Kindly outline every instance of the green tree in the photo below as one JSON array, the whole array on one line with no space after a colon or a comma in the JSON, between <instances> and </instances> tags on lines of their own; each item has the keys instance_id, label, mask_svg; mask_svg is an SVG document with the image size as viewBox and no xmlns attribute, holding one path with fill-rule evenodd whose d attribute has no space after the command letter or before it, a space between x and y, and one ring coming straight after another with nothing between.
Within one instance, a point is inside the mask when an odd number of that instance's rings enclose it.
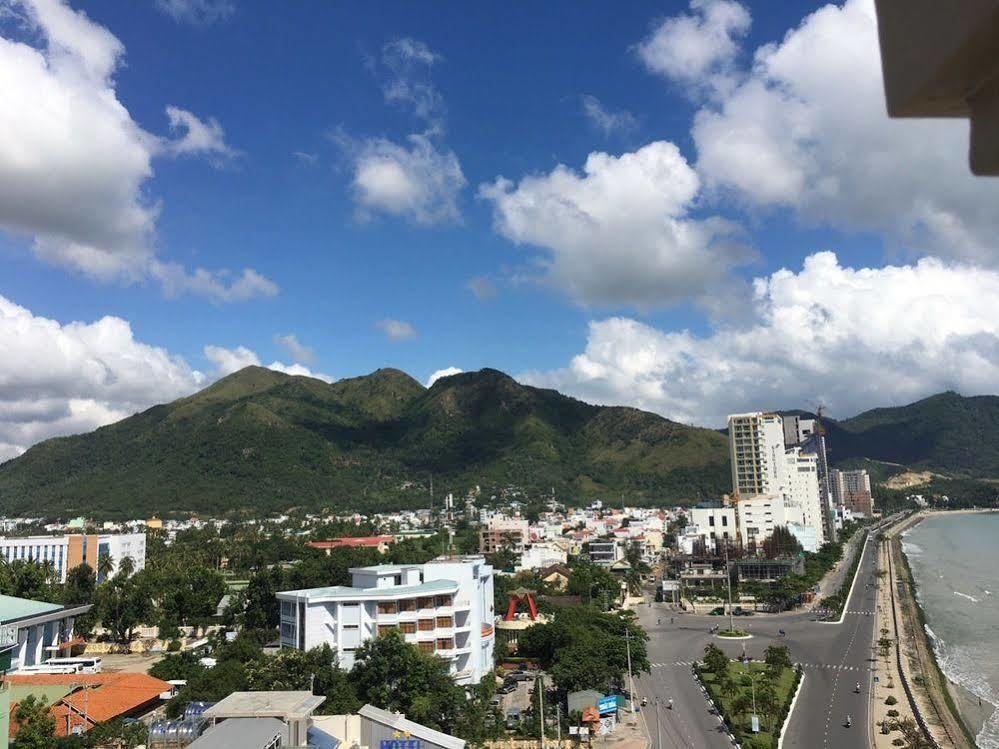
<instances>
[{"instance_id":1,"label":"green tree","mask_svg":"<svg viewBox=\"0 0 999 749\"><path fill-rule=\"evenodd\" d=\"M182 714L187 704L193 701L205 701L216 702L235 691L247 691L246 669L241 662L234 660L225 660L217 663L215 667L194 673L185 686L181 688L177 695L166 704L167 717L175 718Z\"/></svg>"},{"instance_id":2,"label":"green tree","mask_svg":"<svg viewBox=\"0 0 999 749\"><path fill-rule=\"evenodd\" d=\"M95 595L95 605L102 624L111 631L113 639L120 643L131 642L133 629L139 624L150 621L154 612L151 595L148 585L148 579L141 573L127 579L115 578L98 586Z\"/></svg>"},{"instance_id":3,"label":"green tree","mask_svg":"<svg viewBox=\"0 0 999 749\"><path fill-rule=\"evenodd\" d=\"M151 676L167 681L174 680L183 680L188 681L206 668L200 664L198 656L190 652L183 652L166 656L151 666L148 672Z\"/></svg>"},{"instance_id":4,"label":"green tree","mask_svg":"<svg viewBox=\"0 0 999 749\"><path fill-rule=\"evenodd\" d=\"M280 568L260 570L250 578L242 597L244 607L241 614L241 618L244 628L267 630L272 630L278 628L280 617L280 603L276 597L276 593L282 588L283 578Z\"/></svg>"},{"instance_id":5,"label":"green tree","mask_svg":"<svg viewBox=\"0 0 999 749\"><path fill-rule=\"evenodd\" d=\"M110 578L114 568L114 559L110 553L104 553L99 556L96 569L99 580L104 581L108 580Z\"/></svg>"},{"instance_id":6,"label":"green tree","mask_svg":"<svg viewBox=\"0 0 999 749\"><path fill-rule=\"evenodd\" d=\"M719 677L727 673L729 663L729 659L721 649L713 643L709 643L704 649L704 657L703 661L707 670Z\"/></svg>"},{"instance_id":7,"label":"green tree","mask_svg":"<svg viewBox=\"0 0 999 749\"><path fill-rule=\"evenodd\" d=\"M126 577L131 576L135 571L135 562L131 556L124 556L118 564L118 569L117 574Z\"/></svg>"},{"instance_id":8,"label":"green tree","mask_svg":"<svg viewBox=\"0 0 999 749\"><path fill-rule=\"evenodd\" d=\"M335 655L327 644L308 651L286 649L273 656L248 663L246 667L247 682L250 690L279 690L283 691L310 690L315 694L323 695L327 698L320 708L321 712L327 714L342 714L355 712L361 705L354 691L351 677L335 664Z\"/></svg>"},{"instance_id":9,"label":"green tree","mask_svg":"<svg viewBox=\"0 0 999 749\"><path fill-rule=\"evenodd\" d=\"M775 678L779 674L782 669L791 668L792 664L788 647L780 645L769 645L764 652L764 659L767 666Z\"/></svg>"},{"instance_id":10,"label":"green tree","mask_svg":"<svg viewBox=\"0 0 999 749\"><path fill-rule=\"evenodd\" d=\"M66 605L93 604L95 599L96 579L94 571L88 564L82 563L68 571L63 593L63 600ZM74 622L74 631L81 636L89 636L97 622L97 616L93 609L88 613L76 616Z\"/></svg>"},{"instance_id":11,"label":"green tree","mask_svg":"<svg viewBox=\"0 0 999 749\"><path fill-rule=\"evenodd\" d=\"M416 647L406 642L400 633L393 631L366 642L356 653L356 662L351 674L359 699L385 709L406 714L410 718L438 730L449 731L457 722L464 708L464 692L451 678L447 662L436 656L420 652Z\"/></svg>"},{"instance_id":12,"label":"green tree","mask_svg":"<svg viewBox=\"0 0 999 749\"><path fill-rule=\"evenodd\" d=\"M617 600L620 592L620 582L606 568L583 561L576 561L572 568L567 587L567 594L580 596L585 603L591 603L602 609L611 608Z\"/></svg>"},{"instance_id":13,"label":"green tree","mask_svg":"<svg viewBox=\"0 0 999 749\"><path fill-rule=\"evenodd\" d=\"M14 713L14 720L18 726L15 736L15 746L19 749L45 749L52 745L55 732L55 721L45 700L29 695L19 702Z\"/></svg>"}]
</instances>

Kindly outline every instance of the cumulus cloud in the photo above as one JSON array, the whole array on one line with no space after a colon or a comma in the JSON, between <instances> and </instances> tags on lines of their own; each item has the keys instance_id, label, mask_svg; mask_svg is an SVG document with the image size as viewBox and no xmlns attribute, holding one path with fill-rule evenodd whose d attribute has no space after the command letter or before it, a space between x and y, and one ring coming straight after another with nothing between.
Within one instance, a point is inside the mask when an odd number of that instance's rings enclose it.
<instances>
[{"instance_id":1,"label":"cumulus cloud","mask_svg":"<svg viewBox=\"0 0 999 749\"><path fill-rule=\"evenodd\" d=\"M693 123L692 134L697 150L697 169L709 189L719 196L732 196L752 208L790 208L805 222L852 230L875 231L912 252L992 264L997 261L996 238L999 234L999 181L976 179L970 174L965 157L968 146L967 124L958 120L892 120L886 116L873 0L848 0L841 6L827 5L808 16L779 42L756 49L751 69L733 72L733 86L706 98ZM659 72L683 82L686 68L663 65Z\"/></svg>"},{"instance_id":2,"label":"cumulus cloud","mask_svg":"<svg viewBox=\"0 0 999 749\"><path fill-rule=\"evenodd\" d=\"M462 373L465 370L452 366L446 368L437 370L432 373L427 380L426 385L427 388L431 387L439 379L453 375Z\"/></svg>"},{"instance_id":3,"label":"cumulus cloud","mask_svg":"<svg viewBox=\"0 0 999 749\"><path fill-rule=\"evenodd\" d=\"M189 394L207 383L207 377L164 349L137 341L127 320L109 316L90 323L74 322L63 324L34 314L0 295L0 425L0 460L15 456L34 443L55 436L88 431L120 419L152 405Z\"/></svg>"},{"instance_id":4,"label":"cumulus cloud","mask_svg":"<svg viewBox=\"0 0 999 749\"><path fill-rule=\"evenodd\" d=\"M834 415L845 417L874 406L907 402L950 388L968 395L996 392L999 387L999 272L927 258L911 265L855 269L842 266L832 252L820 252L807 257L800 272L781 270L755 281L750 325L717 327L708 335L662 331L632 319L617 317L591 322L586 347L562 370L521 375L525 382L558 388L593 402L633 405L683 422L720 426L728 413L756 409L801 408L820 402L827 404Z\"/></svg>"},{"instance_id":5,"label":"cumulus cloud","mask_svg":"<svg viewBox=\"0 0 999 749\"><path fill-rule=\"evenodd\" d=\"M732 0L690 0L690 13L664 19L648 37L635 47L638 57L651 72L666 76L686 86L700 90L723 87L729 75L739 49L737 39L748 32L751 22L750 14L741 4Z\"/></svg>"},{"instance_id":6,"label":"cumulus cloud","mask_svg":"<svg viewBox=\"0 0 999 749\"><path fill-rule=\"evenodd\" d=\"M458 197L467 183L457 157L452 151L440 147L426 135L414 134L407 137L408 145L400 145L385 138L373 138L351 144L348 151L353 163L353 195L360 219L369 219L373 214L382 213L405 218L424 226L460 220Z\"/></svg>"},{"instance_id":7,"label":"cumulus cloud","mask_svg":"<svg viewBox=\"0 0 999 749\"><path fill-rule=\"evenodd\" d=\"M416 332L413 326L407 322L389 318L377 321L376 325L386 336L391 341L395 342L407 340L415 336Z\"/></svg>"},{"instance_id":8,"label":"cumulus cloud","mask_svg":"<svg viewBox=\"0 0 999 749\"><path fill-rule=\"evenodd\" d=\"M700 188L700 178L673 143L658 141L619 156L595 151L588 156L581 174L561 164L548 174L529 175L518 183L502 178L480 187L479 196L493 204L494 229L517 244L529 244L545 249L548 254L541 260L547 281L582 303L629 304L648 309L699 296L725 282L730 268L749 259L750 253L735 240L736 226L722 217L693 218L689 215Z\"/></svg>"},{"instance_id":9,"label":"cumulus cloud","mask_svg":"<svg viewBox=\"0 0 999 749\"><path fill-rule=\"evenodd\" d=\"M475 276L467 281L465 285L468 290L480 301L487 301L493 299L498 294L495 286L489 278L482 276Z\"/></svg>"},{"instance_id":10,"label":"cumulus cloud","mask_svg":"<svg viewBox=\"0 0 999 749\"><path fill-rule=\"evenodd\" d=\"M300 343L295 334L274 335L274 343L280 346L285 350L292 361L307 364L312 363L315 359L315 352L313 348Z\"/></svg>"},{"instance_id":11,"label":"cumulus cloud","mask_svg":"<svg viewBox=\"0 0 999 749\"><path fill-rule=\"evenodd\" d=\"M612 111L606 108L597 97L590 95L582 95L581 100L584 114L596 128L606 137L622 132L627 132L634 129L637 124L635 117L629 112L625 110L617 111Z\"/></svg>"},{"instance_id":12,"label":"cumulus cloud","mask_svg":"<svg viewBox=\"0 0 999 749\"><path fill-rule=\"evenodd\" d=\"M206 294L217 301L233 301L277 289L272 282L260 283L260 275L235 277L233 290L225 283L231 273L201 269L190 271L155 257L155 223L161 207L149 199L144 188L153 173L153 158L181 154L200 154L215 158L231 153L217 121L204 122L185 110L170 106L166 113L179 137L170 140L144 131L118 99L113 76L124 55L124 45L106 29L58 0L19 0L10 2L7 22L26 28L37 45L0 36L0 133L0 228L33 238L33 252L42 260L78 271L102 282L159 281L177 293Z\"/></svg>"},{"instance_id":13,"label":"cumulus cloud","mask_svg":"<svg viewBox=\"0 0 999 749\"><path fill-rule=\"evenodd\" d=\"M214 345L206 345L203 349L204 356L213 366L212 374L216 377L222 377L240 370L249 366L262 366L259 356L252 350L244 346L230 348ZM265 368L291 375L300 375L314 378L333 383L334 378L322 372L316 372L297 362L286 364L280 361L273 361Z\"/></svg>"},{"instance_id":14,"label":"cumulus cloud","mask_svg":"<svg viewBox=\"0 0 999 749\"><path fill-rule=\"evenodd\" d=\"M235 3L231 0L156 0L156 7L171 17L176 21L201 26L206 26L219 21L227 20L235 11Z\"/></svg>"}]
</instances>

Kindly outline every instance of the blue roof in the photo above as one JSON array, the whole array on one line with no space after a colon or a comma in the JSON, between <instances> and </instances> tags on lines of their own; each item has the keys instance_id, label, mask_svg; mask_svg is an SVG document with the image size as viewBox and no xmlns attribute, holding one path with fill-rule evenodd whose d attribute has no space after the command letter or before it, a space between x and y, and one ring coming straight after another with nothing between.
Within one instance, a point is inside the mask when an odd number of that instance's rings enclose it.
<instances>
[{"instance_id":1,"label":"blue roof","mask_svg":"<svg viewBox=\"0 0 999 749\"><path fill-rule=\"evenodd\" d=\"M56 611L64 608L62 605L4 595L0 595L0 624Z\"/></svg>"}]
</instances>

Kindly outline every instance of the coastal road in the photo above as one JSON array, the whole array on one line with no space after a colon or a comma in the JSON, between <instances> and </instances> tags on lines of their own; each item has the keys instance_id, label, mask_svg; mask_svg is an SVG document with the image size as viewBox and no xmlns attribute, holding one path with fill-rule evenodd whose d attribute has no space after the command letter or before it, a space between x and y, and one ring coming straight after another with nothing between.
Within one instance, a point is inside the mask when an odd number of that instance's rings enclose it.
<instances>
[{"instance_id":1,"label":"coastal road","mask_svg":"<svg viewBox=\"0 0 999 749\"><path fill-rule=\"evenodd\" d=\"M873 586L877 545L869 542L865 547L842 623L815 622L810 612L740 618L737 625L753 634L752 639L735 641L714 637L707 631L716 624L727 622L727 618L671 613L664 605L639 606L635 611L649 636L648 653L652 672L635 679L637 696L650 699L642 714L652 740L652 749L664 748L730 749L731 743L718 717L712 714L691 669L692 662L700 658L707 643L714 642L732 658L745 654L761 660L766 646L775 643L789 646L792 660L803 665L804 682L782 745L787 749L837 749L841 747L869 747L868 710L875 623L875 590ZM843 725L846 714L851 715L853 723L849 729ZM787 637L779 637L776 630L785 629ZM854 693L856 683L861 683L861 694ZM657 712L661 723L657 736ZM665 707L672 698L673 709ZM658 699L661 709L654 709Z\"/></svg>"}]
</instances>

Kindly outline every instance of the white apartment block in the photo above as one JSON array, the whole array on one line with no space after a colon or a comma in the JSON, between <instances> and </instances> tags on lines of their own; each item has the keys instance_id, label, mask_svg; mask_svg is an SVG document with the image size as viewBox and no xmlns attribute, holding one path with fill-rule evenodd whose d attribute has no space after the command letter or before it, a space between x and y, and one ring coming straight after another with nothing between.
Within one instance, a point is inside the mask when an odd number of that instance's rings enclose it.
<instances>
[{"instance_id":1,"label":"white apartment block","mask_svg":"<svg viewBox=\"0 0 999 749\"><path fill-rule=\"evenodd\" d=\"M449 662L452 675L459 684L477 684L493 667L494 634L493 569L481 556L443 557L422 565L380 565L350 569L353 585L280 592L280 646L307 650L327 643L337 655L339 664L347 670L353 668L357 649L365 642L390 630L399 630L406 640L424 652L436 654Z\"/></svg>"},{"instance_id":2,"label":"white apartment block","mask_svg":"<svg viewBox=\"0 0 999 749\"><path fill-rule=\"evenodd\" d=\"M124 558L131 558L134 573L144 569L146 558L146 533L125 534L72 534L53 536L0 537L0 558L9 563L17 559L39 563L51 563L56 577L61 583L65 583L68 571L85 562L94 569L99 581L103 581L103 576L98 573L99 560L106 556L112 557L111 577L117 573Z\"/></svg>"},{"instance_id":3,"label":"white apartment block","mask_svg":"<svg viewBox=\"0 0 999 749\"><path fill-rule=\"evenodd\" d=\"M788 524L788 519L784 499L781 495L773 494L765 494L741 498L738 505L739 531L743 546L747 546L750 541L759 544L773 533L774 527Z\"/></svg>"},{"instance_id":4,"label":"white apartment block","mask_svg":"<svg viewBox=\"0 0 999 749\"><path fill-rule=\"evenodd\" d=\"M695 535L706 540L710 549L717 550L721 548L720 544L726 541L735 542L738 536L737 518L735 506L696 506L690 509L690 523L686 529L689 533L692 528Z\"/></svg>"},{"instance_id":5,"label":"white apartment block","mask_svg":"<svg viewBox=\"0 0 999 749\"><path fill-rule=\"evenodd\" d=\"M536 542L524 548L521 553L519 563L515 570L520 571L542 569L555 564L566 564L568 556L564 546L552 542Z\"/></svg>"},{"instance_id":6,"label":"white apartment block","mask_svg":"<svg viewBox=\"0 0 999 749\"><path fill-rule=\"evenodd\" d=\"M820 546L825 542L824 531L826 525L818 475L818 458L815 454L802 452L800 448L793 448L786 451L786 484L784 495L786 504L800 511L802 518L802 524L814 530Z\"/></svg>"}]
</instances>

